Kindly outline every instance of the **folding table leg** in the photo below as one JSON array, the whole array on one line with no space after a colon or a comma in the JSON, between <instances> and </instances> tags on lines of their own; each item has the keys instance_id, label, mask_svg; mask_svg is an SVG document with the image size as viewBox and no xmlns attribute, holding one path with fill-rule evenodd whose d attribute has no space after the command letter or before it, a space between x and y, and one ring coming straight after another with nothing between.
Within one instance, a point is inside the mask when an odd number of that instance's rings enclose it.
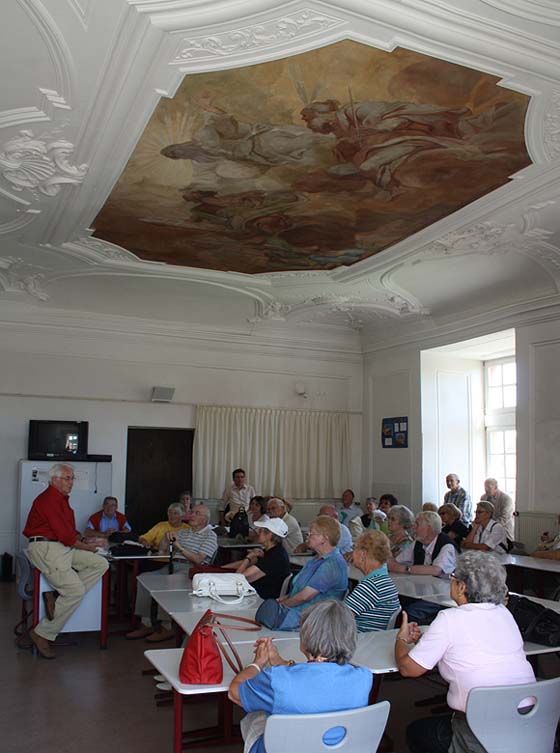
<instances>
[{"instance_id":1,"label":"folding table leg","mask_svg":"<svg viewBox=\"0 0 560 753\"><path fill-rule=\"evenodd\" d=\"M183 699L180 693L175 690L173 691L174 705L174 753L182 753L183 747Z\"/></svg>"}]
</instances>

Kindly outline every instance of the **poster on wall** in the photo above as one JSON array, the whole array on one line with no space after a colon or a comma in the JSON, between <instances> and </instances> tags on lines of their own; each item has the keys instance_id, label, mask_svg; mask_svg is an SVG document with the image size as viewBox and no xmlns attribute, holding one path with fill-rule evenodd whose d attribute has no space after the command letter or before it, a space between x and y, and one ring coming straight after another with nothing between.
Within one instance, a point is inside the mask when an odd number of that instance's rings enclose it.
<instances>
[{"instance_id":1,"label":"poster on wall","mask_svg":"<svg viewBox=\"0 0 560 753\"><path fill-rule=\"evenodd\" d=\"M382 448L408 448L408 417L403 417L382 418Z\"/></svg>"}]
</instances>

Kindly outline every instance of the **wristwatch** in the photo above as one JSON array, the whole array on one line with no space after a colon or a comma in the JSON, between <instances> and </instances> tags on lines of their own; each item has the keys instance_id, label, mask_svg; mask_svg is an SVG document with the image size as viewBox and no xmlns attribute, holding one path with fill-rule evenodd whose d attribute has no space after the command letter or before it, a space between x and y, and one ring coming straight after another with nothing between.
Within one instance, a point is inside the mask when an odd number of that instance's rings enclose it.
<instances>
[{"instance_id":1,"label":"wristwatch","mask_svg":"<svg viewBox=\"0 0 560 753\"><path fill-rule=\"evenodd\" d=\"M406 574L410 574L411 572L411 566L409 565L405 565L405 572Z\"/></svg>"}]
</instances>

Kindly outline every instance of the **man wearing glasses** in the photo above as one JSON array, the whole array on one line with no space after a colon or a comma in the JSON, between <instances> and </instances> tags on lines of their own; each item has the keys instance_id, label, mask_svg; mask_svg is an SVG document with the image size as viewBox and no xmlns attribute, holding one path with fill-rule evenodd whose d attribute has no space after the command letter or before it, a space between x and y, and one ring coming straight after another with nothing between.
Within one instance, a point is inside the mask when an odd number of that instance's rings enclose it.
<instances>
[{"instance_id":1,"label":"man wearing glasses","mask_svg":"<svg viewBox=\"0 0 560 753\"><path fill-rule=\"evenodd\" d=\"M49 642L54 641L70 617L77 608L86 592L102 577L108 567L108 561L95 553L98 546L103 546L105 540L93 538L84 539L76 529L74 513L69 504L69 496L75 479L73 466L65 464L56 464L49 470L49 487L33 501L23 533L29 539L28 556L33 565L45 575L51 585L58 593L56 600L53 591L44 593L46 615L29 634L40 655L48 659L54 659L56 655Z\"/></svg>"}]
</instances>

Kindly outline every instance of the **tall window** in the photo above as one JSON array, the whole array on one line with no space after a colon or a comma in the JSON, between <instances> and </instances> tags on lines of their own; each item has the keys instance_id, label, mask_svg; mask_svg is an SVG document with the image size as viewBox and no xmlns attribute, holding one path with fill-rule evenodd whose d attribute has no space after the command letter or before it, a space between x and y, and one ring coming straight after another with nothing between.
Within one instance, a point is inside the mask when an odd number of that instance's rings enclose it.
<instances>
[{"instance_id":1,"label":"tall window","mask_svg":"<svg viewBox=\"0 0 560 753\"><path fill-rule=\"evenodd\" d=\"M513 358L485 361L485 379L486 387L485 416L487 459L487 476L497 478L499 487L515 500L516 480L516 435L515 418L516 396L516 364Z\"/></svg>"}]
</instances>

